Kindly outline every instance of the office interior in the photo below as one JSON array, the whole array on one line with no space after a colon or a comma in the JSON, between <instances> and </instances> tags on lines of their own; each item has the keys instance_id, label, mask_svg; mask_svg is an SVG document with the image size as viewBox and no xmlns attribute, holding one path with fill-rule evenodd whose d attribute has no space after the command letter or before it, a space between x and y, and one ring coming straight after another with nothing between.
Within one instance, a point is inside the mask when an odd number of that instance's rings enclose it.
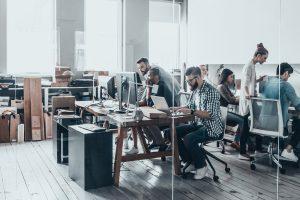
<instances>
[{"instance_id":1,"label":"office interior","mask_svg":"<svg viewBox=\"0 0 300 200\"><path fill-rule=\"evenodd\" d=\"M300 1L295 0L71 0L0 0L0 199L147 199L195 199L204 200L299 199L300 192L299 169L300 144L296 140L298 132L300 100L300 36L299 16ZM177 129L180 126L197 124L207 129L213 126L211 135L217 131L217 122L209 120L215 117L220 120L222 130L218 137L195 142L193 150L184 135L194 131ZM228 83L228 89L237 100L235 104L222 105L223 94L220 90L222 75L226 70L233 78L233 82ZM205 175L197 165L192 152L200 152L205 166ZM246 99L245 88L249 83L249 72L252 77L254 87L252 92ZM245 137L246 152L241 154L241 138ZM229 123L229 116L237 116L242 122ZM240 105L245 103L249 113L244 114ZM190 160L185 160L182 148L188 152ZM197 104L197 94L204 100ZM199 88L191 88L197 82ZM191 102L199 106L191 107ZM205 134L197 129L199 135Z\"/></svg>"}]
</instances>

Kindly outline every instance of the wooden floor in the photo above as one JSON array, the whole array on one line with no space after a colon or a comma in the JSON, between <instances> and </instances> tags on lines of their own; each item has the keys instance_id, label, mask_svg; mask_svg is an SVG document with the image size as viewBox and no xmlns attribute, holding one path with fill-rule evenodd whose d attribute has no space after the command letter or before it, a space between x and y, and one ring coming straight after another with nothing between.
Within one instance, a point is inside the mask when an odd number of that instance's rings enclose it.
<instances>
[{"instance_id":1,"label":"wooden floor","mask_svg":"<svg viewBox=\"0 0 300 200\"><path fill-rule=\"evenodd\" d=\"M239 161L235 152L228 150L226 155L216 153L219 157L223 158L229 163L232 174L226 174L223 167L218 163L214 163L221 181L217 184L208 177L203 180L182 179L181 177L171 177L172 164L170 160L163 162L159 159L129 162L122 166L120 187L107 187L94 190L84 191L74 182L68 176L68 166L56 164L52 155L52 144L50 139L49 141L33 142L29 142L21 144L0 144L0 199L34 199L38 200L45 199L57 199L61 200L68 199L126 199L130 200L135 199L153 199L157 200L172 199L235 200L240 199L244 200L257 199L261 199L272 200L276 199L276 169L265 165L257 165L257 170L254 172L249 169L249 163L245 161ZM279 182L279 199L300 199L300 170L290 168L286 175L280 175ZM172 195L172 182L174 186L174 192Z\"/></svg>"}]
</instances>

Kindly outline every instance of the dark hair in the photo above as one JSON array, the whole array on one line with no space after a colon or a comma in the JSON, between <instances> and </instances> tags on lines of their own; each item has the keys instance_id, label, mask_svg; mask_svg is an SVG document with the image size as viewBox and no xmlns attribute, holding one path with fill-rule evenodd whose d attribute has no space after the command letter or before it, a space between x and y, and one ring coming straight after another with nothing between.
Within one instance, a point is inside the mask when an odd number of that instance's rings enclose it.
<instances>
[{"instance_id":1,"label":"dark hair","mask_svg":"<svg viewBox=\"0 0 300 200\"><path fill-rule=\"evenodd\" d=\"M227 80L228 76L232 75L233 73L230 69L224 68L226 69L223 69L222 73L220 75L219 84L224 84Z\"/></svg>"},{"instance_id":2,"label":"dark hair","mask_svg":"<svg viewBox=\"0 0 300 200\"><path fill-rule=\"evenodd\" d=\"M280 71L280 75L282 75L286 72L289 72L287 73L291 74L293 73L293 69L290 64L289 64L285 62L277 66L276 73L276 75L279 75L279 69Z\"/></svg>"},{"instance_id":3,"label":"dark hair","mask_svg":"<svg viewBox=\"0 0 300 200\"><path fill-rule=\"evenodd\" d=\"M151 68L150 70L153 74L155 76L159 76L160 78L160 70L157 68Z\"/></svg>"},{"instance_id":4,"label":"dark hair","mask_svg":"<svg viewBox=\"0 0 300 200\"><path fill-rule=\"evenodd\" d=\"M149 62L147 58L140 58L137 62L137 64L139 64L143 62L146 64L149 64Z\"/></svg>"},{"instance_id":5,"label":"dark hair","mask_svg":"<svg viewBox=\"0 0 300 200\"><path fill-rule=\"evenodd\" d=\"M257 48L254 54L254 56L261 55L267 55L268 54L268 50L264 47L263 43L259 43L258 45L257 43Z\"/></svg>"},{"instance_id":6,"label":"dark hair","mask_svg":"<svg viewBox=\"0 0 300 200\"><path fill-rule=\"evenodd\" d=\"M199 76L197 75L201 76L201 69L198 67L190 67L186 70L185 75L186 76L192 75L197 76Z\"/></svg>"}]
</instances>

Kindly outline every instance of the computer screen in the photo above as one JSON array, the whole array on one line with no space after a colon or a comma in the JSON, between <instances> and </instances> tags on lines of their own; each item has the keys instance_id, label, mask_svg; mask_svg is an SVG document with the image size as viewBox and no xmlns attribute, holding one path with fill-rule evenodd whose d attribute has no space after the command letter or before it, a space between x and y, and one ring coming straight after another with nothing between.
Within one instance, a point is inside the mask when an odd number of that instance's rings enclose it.
<instances>
[{"instance_id":1,"label":"computer screen","mask_svg":"<svg viewBox=\"0 0 300 200\"><path fill-rule=\"evenodd\" d=\"M117 90L118 96L120 103L128 103L132 105L135 105L137 101L137 77L135 72L123 72L121 73L117 73L116 78L117 86Z\"/></svg>"},{"instance_id":2,"label":"computer screen","mask_svg":"<svg viewBox=\"0 0 300 200\"><path fill-rule=\"evenodd\" d=\"M115 99L116 90L115 85L115 77L107 76L99 76L98 79L99 86L101 86L103 90L104 89L105 89L107 93L111 98ZM102 93L101 95L103 96L102 89L100 92Z\"/></svg>"}]
</instances>

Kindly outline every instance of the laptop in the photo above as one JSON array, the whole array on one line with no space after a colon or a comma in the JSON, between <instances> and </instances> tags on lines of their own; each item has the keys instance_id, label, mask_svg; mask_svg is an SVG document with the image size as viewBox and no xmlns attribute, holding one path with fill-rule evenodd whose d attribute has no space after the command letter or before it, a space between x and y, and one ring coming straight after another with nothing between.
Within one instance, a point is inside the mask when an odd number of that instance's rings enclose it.
<instances>
[{"instance_id":1,"label":"laptop","mask_svg":"<svg viewBox=\"0 0 300 200\"><path fill-rule=\"evenodd\" d=\"M167 103L164 97L157 96L151 95L151 98L153 102L154 106L156 109L167 113L168 114L170 114L170 108Z\"/></svg>"},{"instance_id":2,"label":"laptop","mask_svg":"<svg viewBox=\"0 0 300 200\"><path fill-rule=\"evenodd\" d=\"M179 112L175 112L174 114L173 113L171 109L168 105L165 98L164 97L151 95L151 98L154 104L154 106L156 109L166 113L169 115L173 114L173 115L176 116L183 116L186 114Z\"/></svg>"},{"instance_id":3,"label":"laptop","mask_svg":"<svg viewBox=\"0 0 300 200\"><path fill-rule=\"evenodd\" d=\"M102 127L97 126L93 124L83 124L79 126L80 128L93 132L105 131L106 129Z\"/></svg>"}]
</instances>

